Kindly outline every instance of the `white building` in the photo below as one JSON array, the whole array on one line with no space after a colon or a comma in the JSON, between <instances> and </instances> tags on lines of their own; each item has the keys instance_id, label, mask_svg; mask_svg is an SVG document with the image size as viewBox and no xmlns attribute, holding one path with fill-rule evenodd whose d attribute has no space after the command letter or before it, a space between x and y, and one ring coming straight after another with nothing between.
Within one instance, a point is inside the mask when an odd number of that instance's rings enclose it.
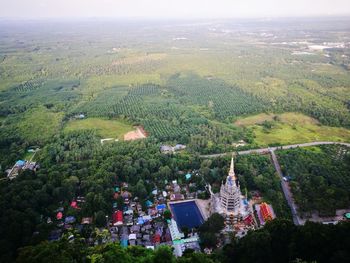
<instances>
[{"instance_id":1,"label":"white building","mask_svg":"<svg viewBox=\"0 0 350 263\"><path fill-rule=\"evenodd\" d=\"M233 158L232 156L231 163L229 173L226 179L226 180L225 184L222 184L220 190L220 205L223 213L226 214L232 214L236 215L240 213L241 201L241 193L239 184L235 175Z\"/></svg>"},{"instance_id":2,"label":"white building","mask_svg":"<svg viewBox=\"0 0 350 263\"><path fill-rule=\"evenodd\" d=\"M233 157L232 156L229 172L227 177L225 183L222 183L219 193L215 194L211 191L211 187L208 185L208 189L211 194L211 213L218 213L222 215L225 219L226 223L226 231L232 231L234 227L236 232L241 228L244 229L245 225L244 220L249 217L253 216L253 211L251 206L247 200L246 196L242 195L239 183L235 174Z\"/></svg>"}]
</instances>

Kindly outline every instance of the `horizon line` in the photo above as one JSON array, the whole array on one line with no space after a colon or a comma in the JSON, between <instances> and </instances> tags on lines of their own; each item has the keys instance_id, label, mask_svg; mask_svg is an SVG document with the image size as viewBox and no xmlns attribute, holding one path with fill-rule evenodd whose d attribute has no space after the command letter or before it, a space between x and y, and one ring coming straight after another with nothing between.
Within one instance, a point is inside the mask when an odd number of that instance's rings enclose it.
<instances>
[{"instance_id":1,"label":"horizon line","mask_svg":"<svg viewBox=\"0 0 350 263\"><path fill-rule=\"evenodd\" d=\"M25 21L32 20L30 21L51 20L147 20L152 21L177 20L181 21L202 20L232 20L236 19L245 20L263 19L267 20L284 19L296 19L319 18L350 18L350 13L345 13L341 14L323 14L301 15L283 15L251 16L201 16L187 17L177 16L167 17L159 16L161 17L139 16L126 16L122 17L110 16L66 16L34 17L30 16L26 17L18 16L0 16L0 20L10 20Z\"/></svg>"}]
</instances>

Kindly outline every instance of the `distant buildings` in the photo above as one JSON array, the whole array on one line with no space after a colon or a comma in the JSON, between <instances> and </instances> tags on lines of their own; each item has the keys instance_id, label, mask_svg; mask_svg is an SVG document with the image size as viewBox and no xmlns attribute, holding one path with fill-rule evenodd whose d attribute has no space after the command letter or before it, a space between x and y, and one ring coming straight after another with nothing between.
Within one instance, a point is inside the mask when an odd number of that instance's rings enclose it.
<instances>
[{"instance_id":1,"label":"distant buildings","mask_svg":"<svg viewBox=\"0 0 350 263\"><path fill-rule=\"evenodd\" d=\"M178 144L174 146L167 145L163 145L160 147L160 151L165 154L169 154L174 153L177 151L178 151L186 149L186 145Z\"/></svg>"}]
</instances>

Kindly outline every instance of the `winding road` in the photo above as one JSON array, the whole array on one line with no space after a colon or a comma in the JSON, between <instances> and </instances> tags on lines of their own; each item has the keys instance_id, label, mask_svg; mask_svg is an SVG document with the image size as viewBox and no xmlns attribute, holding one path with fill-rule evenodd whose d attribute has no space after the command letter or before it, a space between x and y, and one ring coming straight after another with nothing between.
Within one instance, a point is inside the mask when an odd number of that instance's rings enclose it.
<instances>
[{"instance_id":1,"label":"winding road","mask_svg":"<svg viewBox=\"0 0 350 263\"><path fill-rule=\"evenodd\" d=\"M270 154L274 165L277 172L281 180L281 185L284 195L292 213L293 221L295 225L303 225L305 222L305 220L299 217L297 211L297 207L293 199L293 197L287 182L283 180L283 174L275 152L275 150L296 148L299 147L303 147L332 144L337 144L346 146L350 147L350 143L338 142L309 142L311 143L296 144L283 146L263 148L259 149L255 149L242 151L237 151L236 154L240 155L251 154L255 153L256 154ZM212 158L221 157L227 155L232 154L232 152L225 153L208 155L201 155L200 158Z\"/></svg>"}]
</instances>

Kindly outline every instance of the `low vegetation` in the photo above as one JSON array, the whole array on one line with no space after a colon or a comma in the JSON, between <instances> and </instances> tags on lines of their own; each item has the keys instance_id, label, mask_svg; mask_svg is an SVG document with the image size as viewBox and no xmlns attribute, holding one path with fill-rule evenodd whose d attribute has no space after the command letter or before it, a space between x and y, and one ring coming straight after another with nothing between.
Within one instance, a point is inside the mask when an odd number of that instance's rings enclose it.
<instances>
[{"instance_id":1,"label":"low vegetation","mask_svg":"<svg viewBox=\"0 0 350 263\"><path fill-rule=\"evenodd\" d=\"M126 133L133 130L133 126L129 124L125 121L115 119L107 120L109 119L93 118L87 118L80 120L81 119L72 120L68 121L64 128L64 132L78 131L85 130L95 130L97 135L101 136L103 138L116 138L121 140Z\"/></svg>"},{"instance_id":2,"label":"low vegetation","mask_svg":"<svg viewBox=\"0 0 350 263\"><path fill-rule=\"evenodd\" d=\"M268 114L265 113L237 120L235 124L252 130L254 135L254 141L260 146L273 145L277 145L279 144L284 145L309 142L318 141L324 141L345 142L350 141L350 130L345 128L324 126L320 124L317 120L299 113Z\"/></svg>"}]
</instances>

